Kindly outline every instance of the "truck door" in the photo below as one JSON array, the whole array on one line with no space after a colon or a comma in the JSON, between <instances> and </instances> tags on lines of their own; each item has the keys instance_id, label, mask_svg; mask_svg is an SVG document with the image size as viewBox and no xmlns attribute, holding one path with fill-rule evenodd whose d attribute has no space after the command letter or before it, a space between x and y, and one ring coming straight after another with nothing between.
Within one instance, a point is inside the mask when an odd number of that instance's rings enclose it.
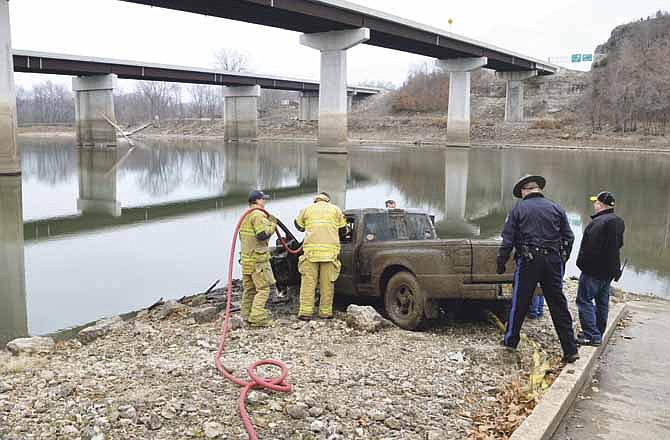
<instances>
[{"instance_id":1,"label":"truck door","mask_svg":"<svg viewBox=\"0 0 670 440\"><path fill-rule=\"evenodd\" d=\"M356 216L349 215L345 217L350 232L345 237L340 239L340 252L339 257L341 264L341 270L340 275L336 282L335 287L337 293L348 295L356 295L355 284L355 280L356 274L354 264L355 259L354 255L357 230L357 222Z\"/></svg>"}]
</instances>

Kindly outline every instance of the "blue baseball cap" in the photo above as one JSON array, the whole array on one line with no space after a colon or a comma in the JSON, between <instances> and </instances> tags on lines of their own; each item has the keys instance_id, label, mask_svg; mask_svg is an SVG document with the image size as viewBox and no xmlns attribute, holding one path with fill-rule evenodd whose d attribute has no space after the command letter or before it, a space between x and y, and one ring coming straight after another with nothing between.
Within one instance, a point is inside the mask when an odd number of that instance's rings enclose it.
<instances>
[{"instance_id":1,"label":"blue baseball cap","mask_svg":"<svg viewBox=\"0 0 670 440\"><path fill-rule=\"evenodd\" d=\"M248 199L248 203L252 203L260 199L268 199L272 198L268 195L259 190L252 190L249 194Z\"/></svg>"}]
</instances>

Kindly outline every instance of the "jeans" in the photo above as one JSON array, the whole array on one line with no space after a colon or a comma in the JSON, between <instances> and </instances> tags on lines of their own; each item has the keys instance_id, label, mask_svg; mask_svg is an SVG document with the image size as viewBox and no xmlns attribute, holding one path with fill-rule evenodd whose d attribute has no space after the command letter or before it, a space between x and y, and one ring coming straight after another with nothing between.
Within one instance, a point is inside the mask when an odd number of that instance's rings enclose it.
<instances>
[{"instance_id":1,"label":"jeans","mask_svg":"<svg viewBox=\"0 0 670 440\"><path fill-rule=\"evenodd\" d=\"M527 316L530 318L538 318L543 316L544 310L544 296L533 296L533 297Z\"/></svg>"},{"instance_id":2,"label":"jeans","mask_svg":"<svg viewBox=\"0 0 670 440\"><path fill-rule=\"evenodd\" d=\"M602 342L602 336L605 331L607 323L609 303L610 287L611 280L600 280L582 272L580 276L576 302L581 326L584 337L595 342Z\"/></svg>"}]
</instances>

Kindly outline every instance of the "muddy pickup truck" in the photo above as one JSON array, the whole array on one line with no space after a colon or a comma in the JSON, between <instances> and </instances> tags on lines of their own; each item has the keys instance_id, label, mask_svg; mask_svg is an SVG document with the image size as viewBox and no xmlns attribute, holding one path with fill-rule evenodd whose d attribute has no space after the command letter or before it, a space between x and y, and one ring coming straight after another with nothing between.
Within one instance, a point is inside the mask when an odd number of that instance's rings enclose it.
<instances>
[{"instance_id":1,"label":"muddy pickup truck","mask_svg":"<svg viewBox=\"0 0 670 440\"><path fill-rule=\"evenodd\" d=\"M417 329L430 320L438 319L444 311L467 302L491 311L504 320L509 309L511 286L513 279L514 263L508 264L508 272L501 275L496 274L495 256L499 245L499 240L437 239L432 217L422 211L394 209L352 209L344 212L349 228L349 234L341 240L341 273L335 285L336 295L362 296L383 298L384 309L388 317L400 327L411 330ZM279 290L283 292L301 282L297 268L297 255L289 254L279 246L273 250L271 262Z\"/></svg>"}]
</instances>

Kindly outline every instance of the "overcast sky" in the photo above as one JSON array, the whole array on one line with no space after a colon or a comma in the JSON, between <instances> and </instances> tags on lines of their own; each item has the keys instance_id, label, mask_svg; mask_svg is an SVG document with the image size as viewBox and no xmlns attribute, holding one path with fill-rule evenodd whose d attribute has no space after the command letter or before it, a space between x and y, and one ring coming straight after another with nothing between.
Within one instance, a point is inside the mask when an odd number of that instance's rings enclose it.
<instances>
[{"instance_id":1,"label":"overcast sky","mask_svg":"<svg viewBox=\"0 0 670 440\"><path fill-rule=\"evenodd\" d=\"M123 59L189 66L211 67L215 49L232 48L249 54L254 72L311 79L318 79L319 59L318 51L299 45L299 33L222 19L137 5L115 0L11 0L9 4L13 47L19 49ZM447 30L544 60L579 52L592 53L596 45L605 41L616 25L653 14L656 10L670 8L669 0L567 0L559 1L525 0L504 1L482 0L456 1L434 0L356 0L355 3ZM401 84L411 68L430 59L366 45L360 45L350 50L348 57L348 80L351 84L367 80L381 80ZM16 74L18 85L29 85L45 78L38 75ZM448 18L454 19L450 30L447 22ZM70 83L70 78L61 78L65 82Z\"/></svg>"}]
</instances>

